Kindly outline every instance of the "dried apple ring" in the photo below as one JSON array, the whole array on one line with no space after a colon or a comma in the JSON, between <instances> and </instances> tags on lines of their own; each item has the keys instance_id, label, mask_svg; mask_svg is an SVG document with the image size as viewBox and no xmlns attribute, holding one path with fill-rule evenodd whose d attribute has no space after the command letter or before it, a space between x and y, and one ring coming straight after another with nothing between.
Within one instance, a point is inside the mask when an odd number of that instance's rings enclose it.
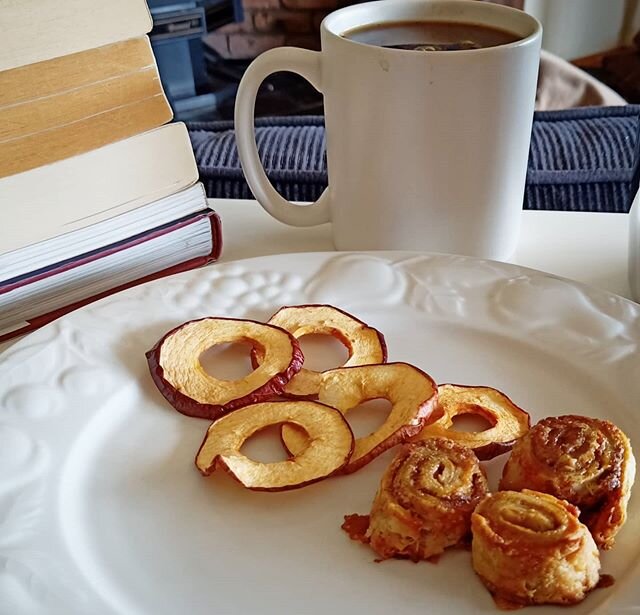
<instances>
[{"instance_id":1,"label":"dried apple ring","mask_svg":"<svg viewBox=\"0 0 640 615\"><path fill-rule=\"evenodd\" d=\"M517 439L528 432L530 424L530 417L528 413L516 405L503 393L490 387L443 384L438 387L438 411L442 412L439 418L425 427L413 440L421 440L432 437L446 437L472 449L480 460L487 460L510 450ZM454 417L470 413L483 417L491 424L490 428L480 432L463 432L452 429Z\"/></svg>"},{"instance_id":2,"label":"dried apple ring","mask_svg":"<svg viewBox=\"0 0 640 615\"><path fill-rule=\"evenodd\" d=\"M353 433L341 413L335 409L317 402L289 400L254 404L235 411L221 418L210 426L196 457L196 465L202 474L207 476L220 466L246 487L253 490L276 491L299 488L327 477L341 468L350 458L354 445ZM309 439L309 445L299 454L288 460L272 463L263 463L250 459L240 452L241 447L250 436L267 426L290 423L303 428Z\"/></svg>"},{"instance_id":3,"label":"dried apple ring","mask_svg":"<svg viewBox=\"0 0 640 615\"><path fill-rule=\"evenodd\" d=\"M368 436L356 439L353 454L348 464L342 469L341 473L351 473L362 467L386 450L418 433L429 418L437 402L437 386L431 377L420 369L405 362L341 368L324 372L319 392L319 401L335 408L345 414L363 402L380 398L387 399L393 406L385 422L376 430ZM309 444L308 435L295 426L283 425L282 437L285 447L293 454L303 451Z\"/></svg>"},{"instance_id":4,"label":"dried apple ring","mask_svg":"<svg viewBox=\"0 0 640 615\"><path fill-rule=\"evenodd\" d=\"M349 356L343 367L385 363L387 359L387 351L384 337L380 332L344 311L329 305L309 305L283 307L270 318L269 323L289 331L296 339L309 334L323 334L330 335L340 340L347 348ZM307 369L303 367L285 387L284 392L287 396L298 398L317 398L323 373ZM257 349L253 354L254 366L262 359Z\"/></svg>"},{"instance_id":5,"label":"dried apple ring","mask_svg":"<svg viewBox=\"0 0 640 615\"><path fill-rule=\"evenodd\" d=\"M215 419L230 411L252 403L266 400L280 393L292 376L300 370L304 358L297 342L291 334L278 327L249 320L210 317L185 323L168 332L146 355L151 375L158 389L175 409L186 415L200 418ZM258 348L264 357L262 364L244 378L230 381L217 379L206 372L200 361L201 354L210 347L221 344L248 341L254 348Z\"/></svg>"}]
</instances>

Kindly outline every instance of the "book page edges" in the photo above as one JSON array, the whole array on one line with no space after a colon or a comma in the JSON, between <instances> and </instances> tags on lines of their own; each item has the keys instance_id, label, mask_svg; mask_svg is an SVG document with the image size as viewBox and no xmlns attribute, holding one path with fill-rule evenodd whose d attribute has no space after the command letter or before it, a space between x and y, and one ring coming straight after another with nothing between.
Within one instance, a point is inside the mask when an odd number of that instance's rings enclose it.
<instances>
[{"instance_id":1,"label":"book page edges","mask_svg":"<svg viewBox=\"0 0 640 615\"><path fill-rule=\"evenodd\" d=\"M2 53L0 57L0 71L7 70L136 37L150 32L153 26L151 14L145 0L58 0L0 0L0 30L2 34Z\"/></svg>"},{"instance_id":2,"label":"book page edges","mask_svg":"<svg viewBox=\"0 0 640 615\"><path fill-rule=\"evenodd\" d=\"M26 172L0 179L0 214L4 222L0 227L0 252L7 252L65 232L81 228L178 192L198 182L198 171L186 128L183 123L174 123L98 149Z\"/></svg>"}]
</instances>

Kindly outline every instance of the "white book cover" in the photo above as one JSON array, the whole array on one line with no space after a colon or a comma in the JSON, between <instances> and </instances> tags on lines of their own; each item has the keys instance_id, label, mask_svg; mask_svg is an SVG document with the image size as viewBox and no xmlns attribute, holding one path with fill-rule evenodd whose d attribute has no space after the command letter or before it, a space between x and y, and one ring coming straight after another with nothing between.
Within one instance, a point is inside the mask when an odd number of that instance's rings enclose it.
<instances>
[{"instance_id":1,"label":"white book cover","mask_svg":"<svg viewBox=\"0 0 640 615\"><path fill-rule=\"evenodd\" d=\"M145 34L151 30L153 22L145 0L0 0L0 71L6 70L105 45Z\"/></svg>"},{"instance_id":2,"label":"white book cover","mask_svg":"<svg viewBox=\"0 0 640 615\"><path fill-rule=\"evenodd\" d=\"M186 126L182 123L173 123L83 154L25 172L0 179L0 255L8 252L95 224L185 189L198 181L198 172Z\"/></svg>"},{"instance_id":3,"label":"white book cover","mask_svg":"<svg viewBox=\"0 0 640 615\"><path fill-rule=\"evenodd\" d=\"M208 216L203 215L196 218L190 223L115 252L102 254L92 260L0 294L0 337L27 326L31 320L74 303L94 296L196 258L207 258L216 249L215 238L212 234L212 226Z\"/></svg>"},{"instance_id":4,"label":"white book cover","mask_svg":"<svg viewBox=\"0 0 640 615\"><path fill-rule=\"evenodd\" d=\"M124 240L192 214L203 211L207 208L207 200L203 185L198 183L193 186L177 193L87 227L40 242L0 255L0 283L53 265Z\"/></svg>"}]
</instances>

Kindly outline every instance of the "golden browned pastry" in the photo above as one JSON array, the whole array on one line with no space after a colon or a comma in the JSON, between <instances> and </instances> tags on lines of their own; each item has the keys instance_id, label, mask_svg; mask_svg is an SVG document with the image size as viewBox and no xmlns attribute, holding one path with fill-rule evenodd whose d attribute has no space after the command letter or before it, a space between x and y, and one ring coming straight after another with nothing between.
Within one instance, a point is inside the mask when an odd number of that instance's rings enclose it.
<instances>
[{"instance_id":1,"label":"golden browned pastry","mask_svg":"<svg viewBox=\"0 0 640 615\"><path fill-rule=\"evenodd\" d=\"M487 481L476 456L471 450L447 439L435 438L405 445L385 472L372 506L369 529L366 536L372 548L381 558L406 557L415 561L429 558L441 554L445 548L459 543L470 534L470 519L472 511L487 492Z\"/></svg>"},{"instance_id":2,"label":"golden browned pastry","mask_svg":"<svg viewBox=\"0 0 640 615\"><path fill-rule=\"evenodd\" d=\"M516 443L504 468L500 486L504 490L518 490L527 488L551 494L569 501L581 510L581 520L588 526L599 548L608 549L613 546L615 536L626 520L628 499L635 476L635 461L629 440L621 430L609 421L571 415L543 419Z\"/></svg>"},{"instance_id":3,"label":"golden browned pastry","mask_svg":"<svg viewBox=\"0 0 640 615\"><path fill-rule=\"evenodd\" d=\"M573 604L583 600L587 592L598 584L600 567L599 552L589 531L578 519L579 510L571 504L547 494L529 490L520 491L501 491L486 497L478 506L472 516L472 567L500 605Z\"/></svg>"}]
</instances>

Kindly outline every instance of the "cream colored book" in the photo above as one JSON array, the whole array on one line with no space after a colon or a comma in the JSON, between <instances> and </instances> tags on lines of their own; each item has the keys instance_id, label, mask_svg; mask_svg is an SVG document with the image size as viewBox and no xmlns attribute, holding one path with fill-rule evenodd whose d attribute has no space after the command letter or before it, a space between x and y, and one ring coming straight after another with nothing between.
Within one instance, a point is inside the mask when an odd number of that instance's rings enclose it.
<instances>
[{"instance_id":1,"label":"cream colored book","mask_svg":"<svg viewBox=\"0 0 640 615\"><path fill-rule=\"evenodd\" d=\"M0 254L94 224L175 193L194 184L198 178L198 171L186 128L183 123L175 123L63 160L28 171L0 179Z\"/></svg>"},{"instance_id":2,"label":"cream colored book","mask_svg":"<svg viewBox=\"0 0 640 615\"><path fill-rule=\"evenodd\" d=\"M149 40L146 36L137 38L5 71L0 73L0 177L4 177L85 152L164 124L172 118L172 112L164 93Z\"/></svg>"},{"instance_id":3,"label":"cream colored book","mask_svg":"<svg viewBox=\"0 0 640 615\"><path fill-rule=\"evenodd\" d=\"M28 275L63 262L132 238L208 209L206 195L202 183L197 183L184 190L83 228L28 245L20 249L0 254L0 295L4 283L11 279Z\"/></svg>"},{"instance_id":4,"label":"cream colored book","mask_svg":"<svg viewBox=\"0 0 640 615\"><path fill-rule=\"evenodd\" d=\"M145 0L0 0L0 71L6 70L102 46L146 34L152 29L152 19Z\"/></svg>"}]
</instances>

